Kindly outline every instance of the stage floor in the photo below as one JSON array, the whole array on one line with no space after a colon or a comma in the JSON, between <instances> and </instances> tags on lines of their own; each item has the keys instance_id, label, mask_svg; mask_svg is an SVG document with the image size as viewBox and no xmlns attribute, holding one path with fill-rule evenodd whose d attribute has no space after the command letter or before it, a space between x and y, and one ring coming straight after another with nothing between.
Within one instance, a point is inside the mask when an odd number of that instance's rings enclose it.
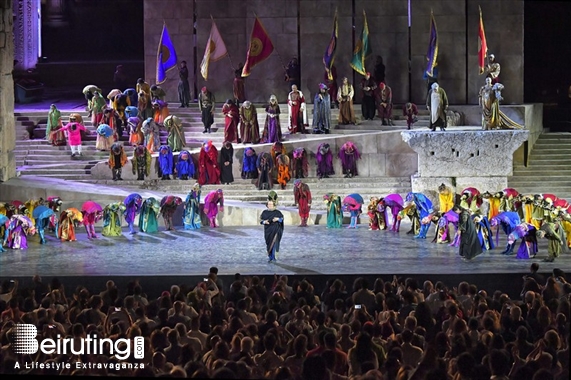
<instances>
[{"instance_id":1,"label":"stage floor","mask_svg":"<svg viewBox=\"0 0 571 380\"><path fill-rule=\"evenodd\" d=\"M431 242L434 235L434 226L429 230L429 239L416 239L406 234L410 225L403 224L399 233L387 231L370 231L366 225L361 225L356 229L328 229L321 225L316 225L305 228L287 225L284 232L278 262L267 263L262 226L208 228L191 231L179 229L175 231L161 231L155 234L143 234L129 235L126 227L123 236L114 238L104 237L89 241L83 228L78 228L77 242L61 242L48 232L48 243L40 246L38 235L32 236L29 241L29 248L25 250L8 249L0 255L0 278L26 277L38 274L45 277L59 276L204 276L212 266L218 267L221 275L231 275L235 273L263 275L283 274L292 275L319 275L442 274L461 275L513 273L527 273L532 261L541 262L547 255L547 239L540 239L540 251L535 259L521 260L500 254L506 245L506 237L501 235L499 248L484 253L469 262L462 261L458 254L458 248ZM549 271L556 267L571 273L571 254L564 253L554 263L541 263L542 270Z\"/></svg>"}]
</instances>

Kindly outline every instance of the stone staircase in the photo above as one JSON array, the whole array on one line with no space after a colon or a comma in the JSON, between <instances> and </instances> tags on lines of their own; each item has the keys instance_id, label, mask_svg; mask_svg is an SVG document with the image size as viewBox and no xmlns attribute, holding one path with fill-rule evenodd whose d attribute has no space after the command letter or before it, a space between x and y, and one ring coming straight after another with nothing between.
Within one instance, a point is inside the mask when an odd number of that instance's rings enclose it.
<instances>
[{"instance_id":1,"label":"stone staircase","mask_svg":"<svg viewBox=\"0 0 571 380\"><path fill-rule=\"evenodd\" d=\"M89 180L91 176L91 168L99 162L108 160L108 152L102 152L95 149L96 136L94 127L84 110L80 110L74 109L61 109L63 122L67 122L70 113L80 113L84 118L85 127L92 133L84 138L82 148L83 156L70 158L71 152L69 146L53 147L45 139L45 131L47 123L47 111L37 111L15 112L16 133L17 139L15 152L17 169L20 175L28 175L53 177L71 180ZM212 140L217 147L222 145L224 138L223 130L224 126L224 117L221 112L216 112L211 134L203 134L203 128L200 112L196 103L189 108L174 108L170 109L171 114L177 115L182 121L188 150L198 151L205 140ZM339 109L333 109L331 113L332 125L331 134L342 134L369 133L385 130L406 129L406 120L401 116L395 116L392 126L382 126L380 120L359 122L359 116L357 125L336 125ZM287 127L287 104L281 104L282 115L280 119L282 128L282 133L286 141L301 138L301 135L289 135ZM428 127L428 115L427 111L421 111L418 122L414 125L415 129ZM265 113L262 105L256 105L261 136L265 120ZM133 149L128 143L127 131L120 140L124 143L126 153L130 158ZM166 144L167 131L161 129L161 142ZM312 105L308 105L309 126L312 122ZM360 105L355 105L355 114L360 116ZM311 138L311 135L305 135L304 138Z\"/></svg>"},{"instance_id":2,"label":"stone staircase","mask_svg":"<svg viewBox=\"0 0 571 380\"><path fill-rule=\"evenodd\" d=\"M547 193L554 194L571 202L571 133L566 132L548 133L543 132L538 138L529 157L529 162L527 168L522 164L513 166L513 176L508 178L508 186L514 188L519 192L528 194Z\"/></svg>"}]
</instances>

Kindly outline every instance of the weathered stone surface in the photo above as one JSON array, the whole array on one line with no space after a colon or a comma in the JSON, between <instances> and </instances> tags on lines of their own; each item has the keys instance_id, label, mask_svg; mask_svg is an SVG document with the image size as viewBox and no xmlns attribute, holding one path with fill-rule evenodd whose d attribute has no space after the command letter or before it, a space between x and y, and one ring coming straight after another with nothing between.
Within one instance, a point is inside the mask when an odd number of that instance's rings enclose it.
<instances>
[{"instance_id":1,"label":"weathered stone surface","mask_svg":"<svg viewBox=\"0 0 571 380\"><path fill-rule=\"evenodd\" d=\"M2 45L0 47L0 182L6 181L16 175L16 164L13 152L15 148L14 107L14 87L12 74L14 54L14 47L12 27L13 23L12 2L8 1L6 2L0 2L0 24L5 25L5 30L1 33L4 37Z\"/></svg>"},{"instance_id":2,"label":"weathered stone surface","mask_svg":"<svg viewBox=\"0 0 571 380\"><path fill-rule=\"evenodd\" d=\"M462 177L473 176L476 172L481 176L508 176L512 174L513 166L513 152L520 147L522 143L528 139L529 131L525 130L475 131L462 131L454 132L449 130L444 132L428 132L406 131L401 132L402 138L418 155L418 176L423 177L441 177L443 172L452 177Z\"/></svg>"}]
</instances>

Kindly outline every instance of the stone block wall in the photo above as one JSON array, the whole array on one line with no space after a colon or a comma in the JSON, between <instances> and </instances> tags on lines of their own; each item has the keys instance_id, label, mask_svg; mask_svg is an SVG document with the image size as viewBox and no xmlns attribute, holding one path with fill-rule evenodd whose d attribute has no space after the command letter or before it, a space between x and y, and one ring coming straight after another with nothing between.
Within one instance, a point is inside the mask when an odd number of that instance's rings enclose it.
<instances>
[{"instance_id":1,"label":"stone block wall","mask_svg":"<svg viewBox=\"0 0 571 380\"><path fill-rule=\"evenodd\" d=\"M12 75L14 54L13 31L13 21L12 0L0 0L0 182L6 181L16 175L16 168L15 157L13 152L15 148L14 107L14 87Z\"/></svg>"},{"instance_id":2,"label":"stone block wall","mask_svg":"<svg viewBox=\"0 0 571 380\"><path fill-rule=\"evenodd\" d=\"M245 60L255 15L259 17L275 46L275 50L269 58L255 67L246 81L246 92L248 99L257 102L264 102L274 93L281 104L286 99L289 89L284 79L283 66L294 56L298 56L301 68L301 90L311 102L324 76L322 56L330 40L335 10L339 13L339 30L336 63L339 78L347 76L352 83L359 83L362 77L350 68L354 41L360 38L365 9L369 27L372 55L366 60L366 70L373 72L376 55L382 55L386 68L386 82L393 90L393 102L402 103L410 100L423 105L426 100L426 84L422 78L425 67L431 10L436 20L439 39L439 76L441 85L446 90L451 104L477 104L479 90L485 79L478 72L477 56L478 46L479 4L482 10L489 51L495 54L498 62L502 65L501 80L507 87L504 104L520 104L523 100L523 1L505 0L484 0L477 2L469 0L411 0L411 26L410 95L409 88L408 6L405 0L302 0L298 2L282 0L255 0L233 1L196 0L196 51L193 50L192 21L193 1L182 1L145 0L145 71L147 81L155 83L156 53L163 20L167 25L180 60L187 59L193 82L195 64L197 89L206 84L216 95L219 102L232 97L233 68ZM230 56L211 64L208 81L201 78L199 69L212 23L211 15L217 24ZM176 101L178 76L173 69L164 85L169 100ZM361 101L357 93L356 102Z\"/></svg>"}]
</instances>

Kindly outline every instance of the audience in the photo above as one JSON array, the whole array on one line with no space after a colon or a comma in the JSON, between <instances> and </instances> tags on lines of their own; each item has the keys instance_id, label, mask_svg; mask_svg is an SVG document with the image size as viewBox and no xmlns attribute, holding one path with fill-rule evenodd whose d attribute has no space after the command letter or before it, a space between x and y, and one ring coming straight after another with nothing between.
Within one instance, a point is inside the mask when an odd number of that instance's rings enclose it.
<instances>
[{"instance_id":1,"label":"audience","mask_svg":"<svg viewBox=\"0 0 571 380\"><path fill-rule=\"evenodd\" d=\"M507 294L497 291L490 294L465 281L450 288L442 282L425 281L421 290L415 279L394 277L392 282L377 279L372 290L364 277L356 278L350 291L341 279L331 279L323 289L316 289L308 278L290 283L286 276L276 277L268 287L260 277L236 275L227 290L218 275L218 268L213 266L203 281L194 285L174 284L157 298L145 294L144 283L135 281L122 290L112 279L106 282L104 289L90 289L80 286L68 295L58 278L45 285L39 276L34 276L30 289L9 281L3 281L0 305L1 331L0 374L154 377L174 377L228 379L343 379L416 380L423 379L462 380L490 379L523 380L546 379L569 380L570 286L561 270L557 269L549 276L540 276L536 264L523 279L521 300L511 300ZM39 338L77 338L91 336L131 340L143 336L144 358L122 360L108 352L98 355L43 354L29 355L16 354L12 347L16 322L37 325ZM107 368L26 368L22 363L32 361L48 363L86 361L107 362ZM122 362L144 364L144 368L132 366L118 370L110 367Z\"/></svg>"}]
</instances>

